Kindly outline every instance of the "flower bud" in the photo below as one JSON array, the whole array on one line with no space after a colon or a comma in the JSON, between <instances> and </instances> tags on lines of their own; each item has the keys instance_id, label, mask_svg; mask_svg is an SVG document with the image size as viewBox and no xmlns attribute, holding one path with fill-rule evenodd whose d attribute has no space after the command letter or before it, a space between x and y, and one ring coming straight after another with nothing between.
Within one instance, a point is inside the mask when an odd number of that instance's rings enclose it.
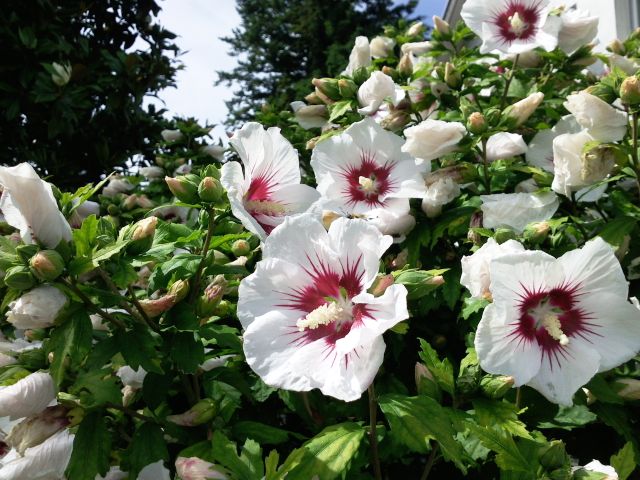
<instances>
[{"instance_id":1,"label":"flower bud","mask_svg":"<svg viewBox=\"0 0 640 480\"><path fill-rule=\"evenodd\" d=\"M391 131L396 131L401 129L410 122L410 117L409 113L405 110L393 109L379 124L384 128Z\"/></svg>"},{"instance_id":2,"label":"flower bud","mask_svg":"<svg viewBox=\"0 0 640 480\"><path fill-rule=\"evenodd\" d=\"M497 126L501 119L502 113L498 108L493 107L486 110L485 114L485 118L488 125L491 126Z\"/></svg>"},{"instance_id":3,"label":"flower bud","mask_svg":"<svg viewBox=\"0 0 640 480\"><path fill-rule=\"evenodd\" d=\"M636 76L630 76L625 79L622 83L620 89L620 97L623 103L630 105L636 105L640 104L640 79Z\"/></svg>"},{"instance_id":4,"label":"flower bud","mask_svg":"<svg viewBox=\"0 0 640 480\"><path fill-rule=\"evenodd\" d=\"M187 411L181 414L167 416L167 420L181 426L195 426L203 424L213 419L216 415L218 411L218 407L214 401L208 398L205 398L197 403Z\"/></svg>"},{"instance_id":5,"label":"flower bud","mask_svg":"<svg viewBox=\"0 0 640 480\"><path fill-rule=\"evenodd\" d=\"M320 93L332 100L340 100L341 97L339 89L338 80L331 78L313 78L312 83Z\"/></svg>"},{"instance_id":6,"label":"flower bud","mask_svg":"<svg viewBox=\"0 0 640 480\"><path fill-rule=\"evenodd\" d=\"M401 58L397 66L397 71L402 75L409 77L413 74L413 63L410 54L404 53Z\"/></svg>"},{"instance_id":7,"label":"flower bud","mask_svg":"<svg viewBox=\"0 0 640 480\"><path fill-rule=\"evenodd\" d=\"M611 171L615 165L619 155L619 151L616 146L609 144L599 144L596 142L588 142L585 146L580 159L581 163L580 179L587 184L591 184L604 179Z\"/></svg>"},{"instance_id":8,"label":"flower bud","mask_svg":"<svg viewBox=\"0 0 640 480\"><path fill-rule=\"evenodd\" d=\"M386 65L382 67L381 72L390 77L393 79L397 78L397 73L396 69L393 68Z\"/></svg>"},{"instance_id":9,"label":"flower bud","mask_svg":"<svg viewBox=\"0 0 640 480\"><path fill-rule=\"evenodd\" d=\"M239 239L234 242L231 247L231 250L234 256L238 257L246 255L252 250L248 241L243 239Z\"/></svg>"},{"instance_id":10,"label":"flower bud","mask_svg":"<svg viewBox=\"0 0 640 480\"><path fill-rule=\"evenodd\" d=\"M450 24L440 17L436 15L437 16L433 16L433 22L435 30L444 36L449 36L450 34Z\"/></svg>"},{"instance_id":11,"label":"flower bud","mask_svg":"<svg viewBox=\"0 0 640 480\"><path fill-rule=\"evenodd\" d=\"M626 54L626 49L624 45L619 39L615 39L607 46L607 50L608 50L616 54L623 56Z\"/></svg>"},{"instance_id":12,"label":"flower bud","mask_svg":"<svg viewBox=\"0 0 640 480\"><path fill-rule=\"evenodd\" d=\"M201 179L194 175L184 175L186 176L172 177L165 177L165 180L172 194L182 202L190 204L194 204L198 202L198 187Z\"/></svg>"},{"instance_id":13,"label":"flower bud","mask_svg":"<svg viewBox=\"0 0 640 480\"><path fill-rule=\"evenodd\" d=\"M198 194L201 200L205 202L215 202L219 201L224 194L225 190L220 181L213 177L204 177L200 183L198 189Z\"/></svg>"},{"instance_id":14,"label":"flower bud","mask_svg":"<svg viewBox=\"0 0 640 480\"><path fill-rule=\"evenodd\" d=\"M393 268L397 270L403 268L408 262L408 249L404 248L406 249L401 250L398 254L391 262L392 269Z\"/></svg>"},{"instance_id":15,"label":"flower bud","mask_svg":"<svg viewBox=\"0 0 640 480\"><path fill-rule=\"evenodd\" d=\"M166 129L161 131L161 135L162 137L165 142L173 142L181 140L183 138L183 134L177 129L172 130L168 129Z\"/></svg>"},{"instance_id":16,"label":"flower bud","mask_svg":"<svg viewBox=\"0 0 640 480\"><path fill-rule=\"evenodd\" d=\"M538 92L530 95L524 99L519 101L505 109L504 114L510 119L515 120L515 126L517 127L525 123L542 102L544 98L544 93Z\"/></svg>"},{"instance_id":17,"label":"flower bud","mask_svg":"<svg viewBox=\"0 0 640 480\"><path fill-rule=\"evenodd\" d=\"M189 283L184 280L176 280L171 286L168 291L168 295L173 295L175 298L175 303L177 303L184 299L187 295L189 291Z\"/></svg>"},{"instance_id":18,"label":"flower bud","mask_svg":"<svg viewBox=\"0 0 640 480\"><path fill-rule=\"evenodd\" d=\"M474 112L469 115L467 122L467 130L472 133L478 135L484 133L487 129L487 123L483 114L479 112Z\"/></svg>"},{"instance_id":19,"label":"flower bud","mask_svg":"<svg viewBox=\"0 0 640 480\"><path fill-rule=\"evenodd\" d=\"M196 306L198 315L201 317L208 317L214 314L216 308L220 302L224 294L227 287L227 282L223 275L217 275L214 279L205 289L203 295L201 295Z\"/></svg>"},{"instance_id":20,"label":"flower bud","mask_svg":"<svg viewBox=\"0 0 640 480\"><path fill-rule=\"evenodd\" d=\"M226 471L221 467L197 457L186 457L180 456L175 460L176 472L182 480L226 480L229 478Z\"/></svg>"},{"instance_id":21,"label":"flower bud","mask_svg":"<svg viewBox=\"0 0 640 480\"><path fill-rule=\"evenodd\" d=\"M640 400L640 380L632 378L623 378L615 381L613 384L614 389L617 390L617 394L623 399L631 401Z\"/></svg>"},{"instance_id":22,"label":"flower bud","mask_svg":"<svg viewBox=\"0 0 640 480\"><path fill-rule=\"evenodd\" d=\"M152 216L139 221L136 225L131 236L131 240L134 241L141 240L149 238L153 238L157 226L158 218Z\"/></svg>"},{"instance_id":23,"label":"flower bud","mask_svg":"<svg viewBox=\"0 0 640 480\"><path fill-rule=\"evenodd\" d=\"M67 64L63 65L53 62L51 66L54 71L51 75L51 79L57 86L62 87L68 83L71 79L72 69L71 65Z\"/></svg>"},{"instance_id":24,"label":"flower bud","mask_svg":"<svg viewBox=\"0 0 640 480\"><path fill-rule=\"evenodd\" d=\"M396 284L400 284L405 286L408 292L407 299L415 299L420 298L430 293L438 287L444 284L444 278L440 275L436 275L432 272L414 269L409 269L393 272Z\"/></svg>"},{"instance_id":25,"label":"flower bud","mask_svg":"<svg viewBox=\"0 0 640 480\"><path fill-rule=\"evenodd\" d=\"M158 316L167 311L175 305L176 301L176 296L167 294L155 299L144 299L139 301L140 306L148 317L153 318Z\"/></svg>"},{"instance_id":26,"label":"flower bud","mask_svg":"<svg viewBox=\"0 0 640 480\"><path fill-rule=\"evenodd\" d=\"M34 255L30 260L30 264L31 272L39 279L43 281L51 281L57 278L64 271L64 261L61 255L56 250L43 250Z\"/></svg>"},{"instance_id":27,"label":"flower bud","mask_svg":"<svg viewBox=\"0 0 640 480\"><path fill-rule=\"evenodd\" d=\"M487 375L480 381L480 386L483 392L489 397L495 399L502 398L513 386L515 381L513 377L501 375Z\"/></svg>"},{"instance_id":28,"label":"flower bud","mask_svg":"<svg viewBox=\"0 0 640 480\"><path fill-rule=\"evenodd\" d=\"M497 228L493 238L500 244L505 242L508 240L517 238L514 231L508 228Z\"/></svg>"},{"instance_id":29,"label":"flower bud","mask_svg":"<svg viewBox=\"0 0 640 480\"><path fill-rule=\"evenodd\" d=\"M8 287L18 290L25 290L29 289L35 285L36 281L29 268L21 265L9 268L5 273L4 282Z\"/></svg>"},{"instance_id":30,"label":"flower bud","mask_svg":"<svg viewBox=\"0 0 640 480\"><path fill-rule=\"evenodd\" d=\"M370 44L371 54L373 58L385 58L391 56L393 53L393 49L395 45L395 41L391 38L384 36L376 36L371 40Z\"/></svg>"},{"instance_id":31,"label":"flower bud","mask_svg":"<svg viewBox=\"0 0 640 480\"><path fill-rule=\"evenodd\" d=\"M342 97L343 98L347 99L355 97L356 93L357 93L358 87L353 80L344 78L339 80L338 81L338 86L339 92Z\"/></svg>"},{"instance_id":32,"label":"flower bud","mask_svg":"<svg viewBox=\"0 0 640 480\"><path fill-rule=\"evenodd\" d=\"M545 221L541 222L533 223L527 226L524 231L524 236L525 240L535 244L542 243L547 237L550 231L550 226L548 222Z\"/></svg>"},{"instance_id":33,"label":"flower bud","mask_svg":"<svg viewBox=\"0 0 640 480\"><path fill-rule=\"evenodd\" d=\"M444 80L447 85L452 88L456 89L460 87L462 83L462 78L459 72L451 62L447 62L445 66L444 76Z\"/></svg>"},{"instance_id":34,"label":"flower bud","mask_svg":"<svg viewBox=\"0 0 640 480\"><path fill-rule=\"evenodd\" d=\"M327 123L329 115L326 105L307 105L302 102L295 101L290 104L290 105L295 114L295 118L299 125L304 129L321 128Z\"/></svg>"},{"instance_id":35,"label":"flower bud","mask_svg":"<svg viewBox=\"0 0 640 480\"><path fill-rule=\"evenodd\" d=\"M33 416L26 418L12 428L10 432L5 439L6 443L16 449L19 454L23 455L27 448L30 448L40 444L57 432L63 429L69 422L66 417L67 409L61 405L57 405L45 409L41 412Z\"/></svg>"},{"instance_id":36,"label":"flower bud","mask_svg":"<svg viewBox=\"0 0 640 480\"><path fill-rule=\"evenodd\" d=\"M407 35L410 36L422 36L424 33L426 29L425 25L421 22L419 21L410 26L410 27L407 31Z\"/></svg>"},{"instance_id":37,"label":"flower bud","mask_svg":"<svg viewBox=\"0 0 640 480\"><path fill-rule=\"evenodd\" d=\"M392 274L383 275L379 274L376 278L371 286L368 291L368 292L376 297L382 296L388 287L394 284L394 278Z\"/></svg>"},{"instance_id":38,"label":"flower bud","mask_svg":"<svg viewBox=\"0 0 640 480\"><path fill-rule=\"evenodd\" d=\"M304 97L304 100L310 105L319 105L323 104L323 102L321 98L314 92L311 93Z\"/></svg>"},{"instance_id":39,"label":"flower bud","mask_svg":"<svg viewBox=\"0 0 640 480\"><path fill-rule=\"evenodd\" d=\"M570 460L566 452L564 443L560 440L553 440L546 445L545 445L540 453L540 464L549 470L557 469L569 464Z\"/></svg>"}]
</instances>

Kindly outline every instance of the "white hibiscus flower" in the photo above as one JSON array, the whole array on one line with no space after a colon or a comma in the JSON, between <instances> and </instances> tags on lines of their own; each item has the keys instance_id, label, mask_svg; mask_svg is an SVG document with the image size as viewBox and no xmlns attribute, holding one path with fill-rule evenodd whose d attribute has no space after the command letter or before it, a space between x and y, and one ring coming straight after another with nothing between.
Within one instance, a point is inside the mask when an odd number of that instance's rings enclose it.
<instances>
[{"instance_id":1,"label":"white hibiscus flower","mask_svg":"<svg viewBox=\"0 0 640 480\"><path fill-rule=\"evenodd\" d=\"M541 47L548 51L554 50L558 42L558 32L561 27L562 23L559 17L548 16L550 8L548 0L467 0L462 7L461 15L467 26L482 39L481 53L487 53L496 50L506 53L521 53Z\"/></svg>"},{"instance_id":2,"label":"white hibiscus flower","mask_svg":"<svg viewBox=\"0 0 640 480\"><path fill-rule=\"evenodd\" d=\"M262 260L257 265L254 273L242 280L239 289L238 316L244 328L244 352L250 367L269 385L296 391L305 391L318 388L325 394L347 401L358 399L372 382L383 359L385 347L382 335L386 330L408 317L405 286L391 285L382 296L376 297L366 291L376 279L380 258L392 241L391 237L382 235L377 229L361 220L339 219L333 222L327 232L320 221L310 214L287 218L265 242Z\"/></svg>"},{"instance_id":3,"label":"white hibiscus flower","mask_svg":"<svg viewBox=\"0 0 640 480\"><path fill-rule=\"evenodd\" d=\"M311 161L324 209L336 212L340 215L367 219L377 224L382 232L390 234L405 233L409 214L409 198L422 198L425 193L425 187L421 172L413 157L401 151L402 138L385 130L369 117L352 125L340 135L333 136L318 144L312 154Z\"/></svg>"},{"instance_id":4,"label":"white hibiscus flower","mask_svg":"<svg viewBox=\"0 0 640 480\"><path fill-rule=\"evenodd\" d=\"M237 150L244 167L244 172L239 162L230 162L223 165L221 171L221 182L226 189L233 214L241 221L246 228L264 240L274 227L282 222L286 216L303 212L318 198L318 193L311 187L300 184L301 177L297 152L282 135L279 128L273 127L266 130L258 123L250 122L234 133L229 143Z\"/></svg>"},{"instance_id":5,"label":"white hibiscus flower","mask_svg":"<svg viewBox=\"0 0 640 480\"><path fill-rule=\"evenodd\" d=\"M6 222L20 231L21 238L26 244L39 242L49 248L56 248L61 241L71 241L71 227L59 209L50 184L42 180L35 171L32 166L27 163L22 163L13 167L0 166L0 184L3 188L2 195L0 199L0 209L4 215Z\"/></svg>"},{"instance_id":6,"label":"white hibiscus flower","mask_svg":"<svg viewBox=\"0 0 640 480\"><path fill-rule=\"evenodd\" d=\"M483 213L483 227L488 228L510 228L520 234L527 225L533 222L541 222L550 219L558 209L559 203L557 195L553 192L543 192L541 193L524 193L481 195L482 204L481 209Z\"/></svg>"},{"instance_id":7,"label":"white hibiscus flower","mask_svg":"<svg viewBox=\"0 0 640 480\"><path fill-rule=\"evenodd\" d=\"M611 369L632 358L640 349L640 313L628 300L628 283L611 247L600 238L596 238L581 248L569 252L557 259L541 251L523 251L500 256L490 261L490 287L493 303L485 309L475 337L475 345L481 367L489 373L514 376L516 386L526 384L536 389L553 403L571 405L574 393L597 373Z\"/></svg>"}]
</instances>

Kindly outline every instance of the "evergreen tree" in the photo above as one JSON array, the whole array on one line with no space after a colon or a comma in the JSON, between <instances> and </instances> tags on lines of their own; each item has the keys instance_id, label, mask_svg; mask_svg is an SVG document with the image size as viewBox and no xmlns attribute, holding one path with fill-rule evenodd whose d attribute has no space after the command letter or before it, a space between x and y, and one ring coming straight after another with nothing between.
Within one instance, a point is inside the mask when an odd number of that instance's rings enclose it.
<instances>
[{"instance_id":1,"label":"evergreen tree","mask_svg":"<svg viewBox=\"0 0 640 480\"><path fill-rule=\"evenodd\" d=\"M276 110L287 109L290 101L303 98L310 90L310 80L315 76L334 76L340 73L345 67L356 36L363 35L372 37L380 33L384 25L393 24L413 13L417 2L413 0L399 5L391 0L237 0L237 9L242 20L241 26L233 30L233 36L222 38L231 48L230 54L238 58L238 65L229 72L218 72L219 78L217 84L226 84L236 86L233 98L227 102L230 114L227 124L233 127L254 118L256 112L266 103L270 103Z\"/></svg>"},{"instance_id":2,"label":"evergreen tree","mask_svg":"<svg viewBox=\"0 0 640 480\"><path fill-rule=\"evenodd\" d=\"M14 164L27 161L37 166L42 174L50 176L61 187L70 187L98 179L101 173L109 172L135 154L150 156L161 127L161 112L143 108L143 98L173 84L175 65L168 52L178 53L172 40L176 36L151 21L160 9L155 0L102 0L98 1L74 0L5 0L0 13L0 43L3 47L0 87L0 164Z\"/></svg>"}]
</instances>

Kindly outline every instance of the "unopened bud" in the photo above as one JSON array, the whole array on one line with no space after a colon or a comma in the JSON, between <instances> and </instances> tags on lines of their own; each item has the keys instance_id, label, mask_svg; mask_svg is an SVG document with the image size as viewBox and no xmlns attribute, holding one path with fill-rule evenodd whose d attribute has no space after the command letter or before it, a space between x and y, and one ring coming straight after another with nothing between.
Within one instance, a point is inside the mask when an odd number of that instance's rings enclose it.
<instances>
[{"instance_id":1,"label":"unopened bud","mask_svg":"<svg viewBox=\"0 0 640 480\"><path fill-rule=\"evenodd\" d=\"M459 72L451 62L447 62L445 66L444 76L444 80L447 85L451 88L456 89L460 87L462 83L462 78Z\"/></svg>"},{"instance_id":2,"label":"unopened bud","mask_svg":"<svg viewBox=\"0 0 640 480\"><path fill-rule=\"evenodd\" d=\"M205 202L217 202L224 194L224 188L218 179L211 177L204 177L200 183L198 189L198 194L201 200Z\"/></svg>"},{"instance_id":3,"label":"unopened bud","mask_svg":"<svg viewBox=\"0 0 640 480\"><path fill-rule=\"evenodd\" d=\"M219 466L197 457L186 457L180 456L175 460L176 472L181 480L228 480L229 477L226 470Z\"/></svg>"},{"instance_id":4,"label":"unopened bud","mask_svg":"<svg viewBox=\"0 0 640 480\"><path fill-rule=\"evenodd\" d=\"M495 241L501 244L511 239L515 239L516 235L514 231L508 228L498 228L495 232L494 237Z\"/></svg>"},{"instance_id":5,"label":"unopened bud","mask_svg":"<svg viewBox=\"0 0 640 480\"><path fill-rule=\"evenodd\" d=\"M172 194L181 201L190 204L194 204L198 202L198 188L200 180L196 175L189 175L174 177L165 177L165 180Z\"/></svg>"},{"instance_id":6,"label":"unopened bud","mask_svg":"<svg viewBox=\"0 0 640 480\"><path fill-rule=\"evenodd\" d=\"M237 257L241 256L246 255L251 251L251 247L248 241L243 239L239 239L234 242L231 247L232 254Z\"/></svg>"},{"instance_id":7,"label":"unopened bud","mask_svg":"<svg viewBox=\"0 0 640 480\"><path fill-rule=\"evenodd\" d=\"M437 16L433 16L433 22L435 30L445 37L450 35L450 24L440 17L436 15Z\"/></svg>"},{"instance_id":8,"label":"unopened bud","mask_svg":"<svg viewBox=\"0 0 640 480\"><path fill-rule=\"evenodd\" d=\"M139 301L140 306L148 317L154 318L169 310L171 308L176 304L176 296L167 294L155 299L144 299Z\"/></svg>"},{"instance_id":9,"label":"unopened bud","mask_svg":"<svg viewBox=\"0 0 640 480\"><path fill-rule=\"evenodd\" d=\"M5 273L4 282L8 287L18 290L25 290L29 289L35 285L36 280L30 269L22 265L9 268Z\"/></svg>"},{"instance_id":10,"label":"unopened bud","mask_svg":"<svg viewBox=\"0 0 640 480\"><path fill-rule=\"evenodd\" d=\"M392 260L391 264L392 268L396 269L400 269L406 265L408 261L408 249L405 248Z\"/></svg>"},{"instance_id":11,"label":"unopened bud","mask_svg":"<svg viewBox=\"0 0 640 480\"><path fill-rule=\"evenodd\" d=\"M183 134L177 129L171 130L167 129L166 129L161 131L161 135L164 141L169 142L174 142L182 139L183 138Z\"/></svg>"},{"instance_id":12,"label":"unopened bud","mask_svg":"<svg viewBox=\"0 0 640 480\"><path fill-rule=\"evenodd\" d=\"M314 137L312 138L306 142L305 147L306 150L313 150L315 147L320 137Z\"/></svg>"},{"instance_id":13,"label":"unopened bud","mask_svg":"<svg viewBox=\"0 0 640 480\"><path fill-rule=\"evenodd\" d=\"M487 123L485 118L483 114L479 112L474 112L469 115L467 122L467 127L468 131L474 134L478 135L484 133L487 129Z\"/></svg>"},{"instance_id":14,"label":"unopened bud","mask_svg":"<svg viewBox=\"0 0 640 480\"><path fill-rule=\"evenodd\" d=\"M607 49L612 52L619 55L624 56L626 53L626 49L624 45L619 39L614 39L607 47Z\"/></svg>"},{"instance_id":15,"label":"unopened bud","mask_svg":"<svg viewBox=\"0 0 640 480\"><path fill-rule=\"evenodd\" d=\"M214 279L205 289L198 301L197 308L198 315L201 317L207 317L211 316L222 299L228 284L223 275L217 275Z\"/></svg>"},{"instance_id":16,"label":"unopened bud","mask_svg":"<svg viewBox=\"0 0 640 480\"><path fill-rule=\"evenodd\" d=\"M515 382L514 378L510 376L498 375L487 375L480 381L480 386L483 392L489 397L495 399L502 398L513 386Z\"/></svg>"},{"instance_id":17,"label":"unopened bud","mask_svg":"<svg viewBox=\"0 0 640 480\"><path fill-rule=\"evenodd\" d=\"M61 255L56 250L44 250L39 252L30 259L30 264L31 272L39 279L43 281L51 281L57 278L64 271L64 261Z\"/></svg>"},{"instance_id":18,"label":"unopened bud","mask_svg":"<svg viewBox=\"0 0 640 480\"><path fill-rule=\"evenodd\" d=\"M7 436L4 441L15 449L22 456L27 449L40 444L70 423L66 417L67 409L61 405L48 407L38 414L27 418L15 425Z\"/></svg>"},{"instance_id":19,"label":"unopened bud","mask_svg":"<svg viewBox=\"0 0 640 480\"><path fill-rule=\"evenodd\" d=\"M344 78L339 80L338 81L338 86L339 92L343 99L348 99L354 97L358 91L358 87L353 80Z\"/></svg>"},{"instance_id":20,"label":"unopened bud","mask_svg":"<svg viewBox=\"0 0 640 480\"><path fill-rule=\"evenodd\" d=\"M384 128L391 131L396 131L401 129L410 122L410 115L406 110L402 110L394 109L379 123Z\"/></svg>"},{"instance_id":21,"label":"unopened bud","mask_svg":"<svg viewBox=\"0 0 640 480\"><path fill-rule=\"evenodd\" d=\"M311 93L304 97L305 101L310 105L320 105L324 103L320 97L314 92Z\"/></svg>"},{"instance_id":22,"label":"unopened bud","mask_svg":"<svg viewBox=\"0 0 640 480\"><path fill-rule=\"evenodd\" d=\"M325 96L332 100L339 100L341 97L339 89L338 80L331 78L313 78L312 83L317 89L316 93L320 92Z\"/></svg>"},{"instance_id":23,"label":"unopened bud","mask_svg":"<svg viewBox=\"0 0 640 480\"><path fill-rule=\"evenodd\" d=\"M622 102L628 105L636 105L640 104L640 79L636 76L631 76L626 78L625 78L621 85L620 90L620 97Z\"/></svg>"},{"instance_id":24,"label":"unopened bud","mask_svg":"<svg viewBox=\"0 0 640 480\"><path fill-rule=\"evenodd\" d=\"M370 293L376 297L382 296L388 287L394 284L394 277L390 273L386 275L378 275L371 286L368 291Z\"/></svg>"},{"instance_id":25,"label":"unopened bud","mask_svg":"<svg viewBox=\"0 0 640 480\"><path fill-rule=\"evenodd\" d=\"M624 378L616 380L613 384L613 388L617 390L617 394L623 399L633 401L640 400L640 380L632 378Z\"/></svg>"},{"instance_id":26,"label":"unopened bud","mask_svg":"<svg viewBox=\"0 0 640 480\"><path fill-rule=\"evenodd\" d=\"M404 53L401 58L398 64L397 69L398 72L406 77L410 77L413 73L413 64L410 53Z\"/></svg>"},{"instance_id":27,"label":"unopened bud","mask_svg":"<svg viewBox=\"0 0 640 480\"><path fill-rule=\"evenodd\" d=\"M440 275L434 275L433 272L426 271L415 269L408 269L404 270L393 272L396 284L400 284L405 286L408 292L407 299L415 299L420 298L430 293L438 287L444 284L444 278Z\"/></svg>"},{"instance_id":28,"label":"unopened bud","mask_svg":"<svg viewBox=\"0 0 640 480\"><path fill-rule=\"evenodd\" d=\"M168 291L168 295L175 295L175 304L182 300L186 297L189 291L189 283L184 280L176 280L171 286Z\"/></svg>"},{"instance_id":29,"label":"unopened bud","mask_svg":"<svg viewBox=\"0 0 640 480\"><path fill-rule=\"evenodd\" d=\"M549 233L551 228L549 223L545 221L542 222L532 223L525 228L524 232L524 236L525 240L535 244L542 243L547 237Z\"/></svg>"},{"instance_id":30,"label":"unopened bud","mask_svg":"<svg viewBox=\"0 0 640 480\"><path fill-rule=\"evenodd\" d=\"M511 119L515 122L515 126L517 127L525 123L542 102L544 98L544 94L540 92L536 92L510 106L504 111L504 115Z\"/></svg>"},{"instance_id":31,"label":"unopened bud","mask_svg":"<svg viewBox=\"0 0 640 480\"><path fill-rule=\"evenodd\" d=\"M412 25L411 25L407 31L407 35L412 36L423 36L424 33L426 29L425 25L421 22L417 22Z\"/></svg>"},{"instance_id":32,"label":"unopened bud","mask_svg":"<svg viewBox=\"0 0 640 480\"><path fill-rule=\"evenodd\" d=\"M51 75L52 80L57 86L61 87L67 84L71 80L72 69L71 65L67 64L63 65L53 62L52 67L54 71Z\"/></svg>"},{"instance_id":33,"label":"unopened bud","mask_svg":"<svg viewBox=\"0 0 640 480\"><path fill-rule=\"evenodd\" d=\"M213 400L206 398L197 403L187 411L181 414L167 416L166 420L181 426L195 426L203 424L210 421L216 416L218 409L216 404Z\"/></svg>"},{"instance_id":34,"label":"unopened bud","mask_svg":"<svg viewBox=\"0 0 640 480\"><path fill-rule=\"evenodd\" d=\"M386 65L382 67L381 71L386 75L392 78L393 79L397 78L398 72L393 68Z\"/></svg>"},{"instance_id":35,"label":"unopened bud","mask_svg":"<svg viewBox=\"0 0 640 480\"><path fill-rule=\"evenodd\" d=\"M139 221L136 225L131 236L131 240L135 241L145 239L154 236L158 220L157 217L152 216Z\"/></svg>"},{"instance_id":36,"label":"unopened bud","mask_svg":"<svg viewBox=\"0 0 640 480\"><path fill-rule=\"evenodd\" d=\"M570 463L570 460L566 452L564 443L559 440L553 440L543 447L539 459L542 466L549 470L552 470L560 468Z\"/></svg>"}]
</instances>

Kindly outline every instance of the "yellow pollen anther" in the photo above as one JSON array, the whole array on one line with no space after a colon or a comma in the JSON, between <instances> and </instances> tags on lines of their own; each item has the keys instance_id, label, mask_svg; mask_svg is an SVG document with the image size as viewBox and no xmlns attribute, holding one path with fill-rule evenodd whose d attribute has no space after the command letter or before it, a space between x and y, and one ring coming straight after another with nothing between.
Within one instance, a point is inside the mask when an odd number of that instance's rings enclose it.
<instances>
[{"instance_id":1,"label":"yellow pollen anther","mask_svg":"<svg viewBox=\"0 0 640 480\"><path fill-rule=\"evenodd\" d=\"M525 22L518 12L516 12L508 18L510 25L510 29L516 36L520 37L527 29L529 25Z\"/></svg>"},{"instance_id":2,"label":"yellow pollen anther","mask_svg":"<svg viewBox=\"0 0 640 480\"><path fill-rule=\"evenodd\" d=\"M375 190L375 180L374 180L369 177L360 176L358 180L358 181L361 186L363 191L369 193L373 193Z\"/></svg>"},{"instance_id":3,"label":"yellow pollen anther","mask_svg":"<svg viewBox=\"0 0 640 480\"><path fill-rule=\"evenodd\" d=\"M569 339L563 332L561 327L561 323L558 317L552 313L547 313L544 317L542 321L542 325L547 331L551 337L558 341L560 345L565 346L569 344Z\"/></svg>"},{"instance_id":4,"label":"yellow pollen anther","mask_svg":"<svg viewBox=\"0 0 640 480\"><path fill-rule=\"evenodd\" d=\"M281 203L264 200L251 200L247 201L245 200L244 204L246 209L254 213L275 216L280 216L286 214L286 208Z\"/></svg>"},{"instance_id":5,"label":"yellow pollen anther","mask_svg":"<svg viewBox=\"0 0 640 480\"><path fill-rule=\"evenodd\" d=\"M315 329L322 325L327 325L336 322L339 324L352 319L352 313L350 305L343 305L336 302L330 302L315 309L306 315L306 317L299 319L296 323L298 330L302 332L306 329Z\"/></svg>"}]
</instances>

